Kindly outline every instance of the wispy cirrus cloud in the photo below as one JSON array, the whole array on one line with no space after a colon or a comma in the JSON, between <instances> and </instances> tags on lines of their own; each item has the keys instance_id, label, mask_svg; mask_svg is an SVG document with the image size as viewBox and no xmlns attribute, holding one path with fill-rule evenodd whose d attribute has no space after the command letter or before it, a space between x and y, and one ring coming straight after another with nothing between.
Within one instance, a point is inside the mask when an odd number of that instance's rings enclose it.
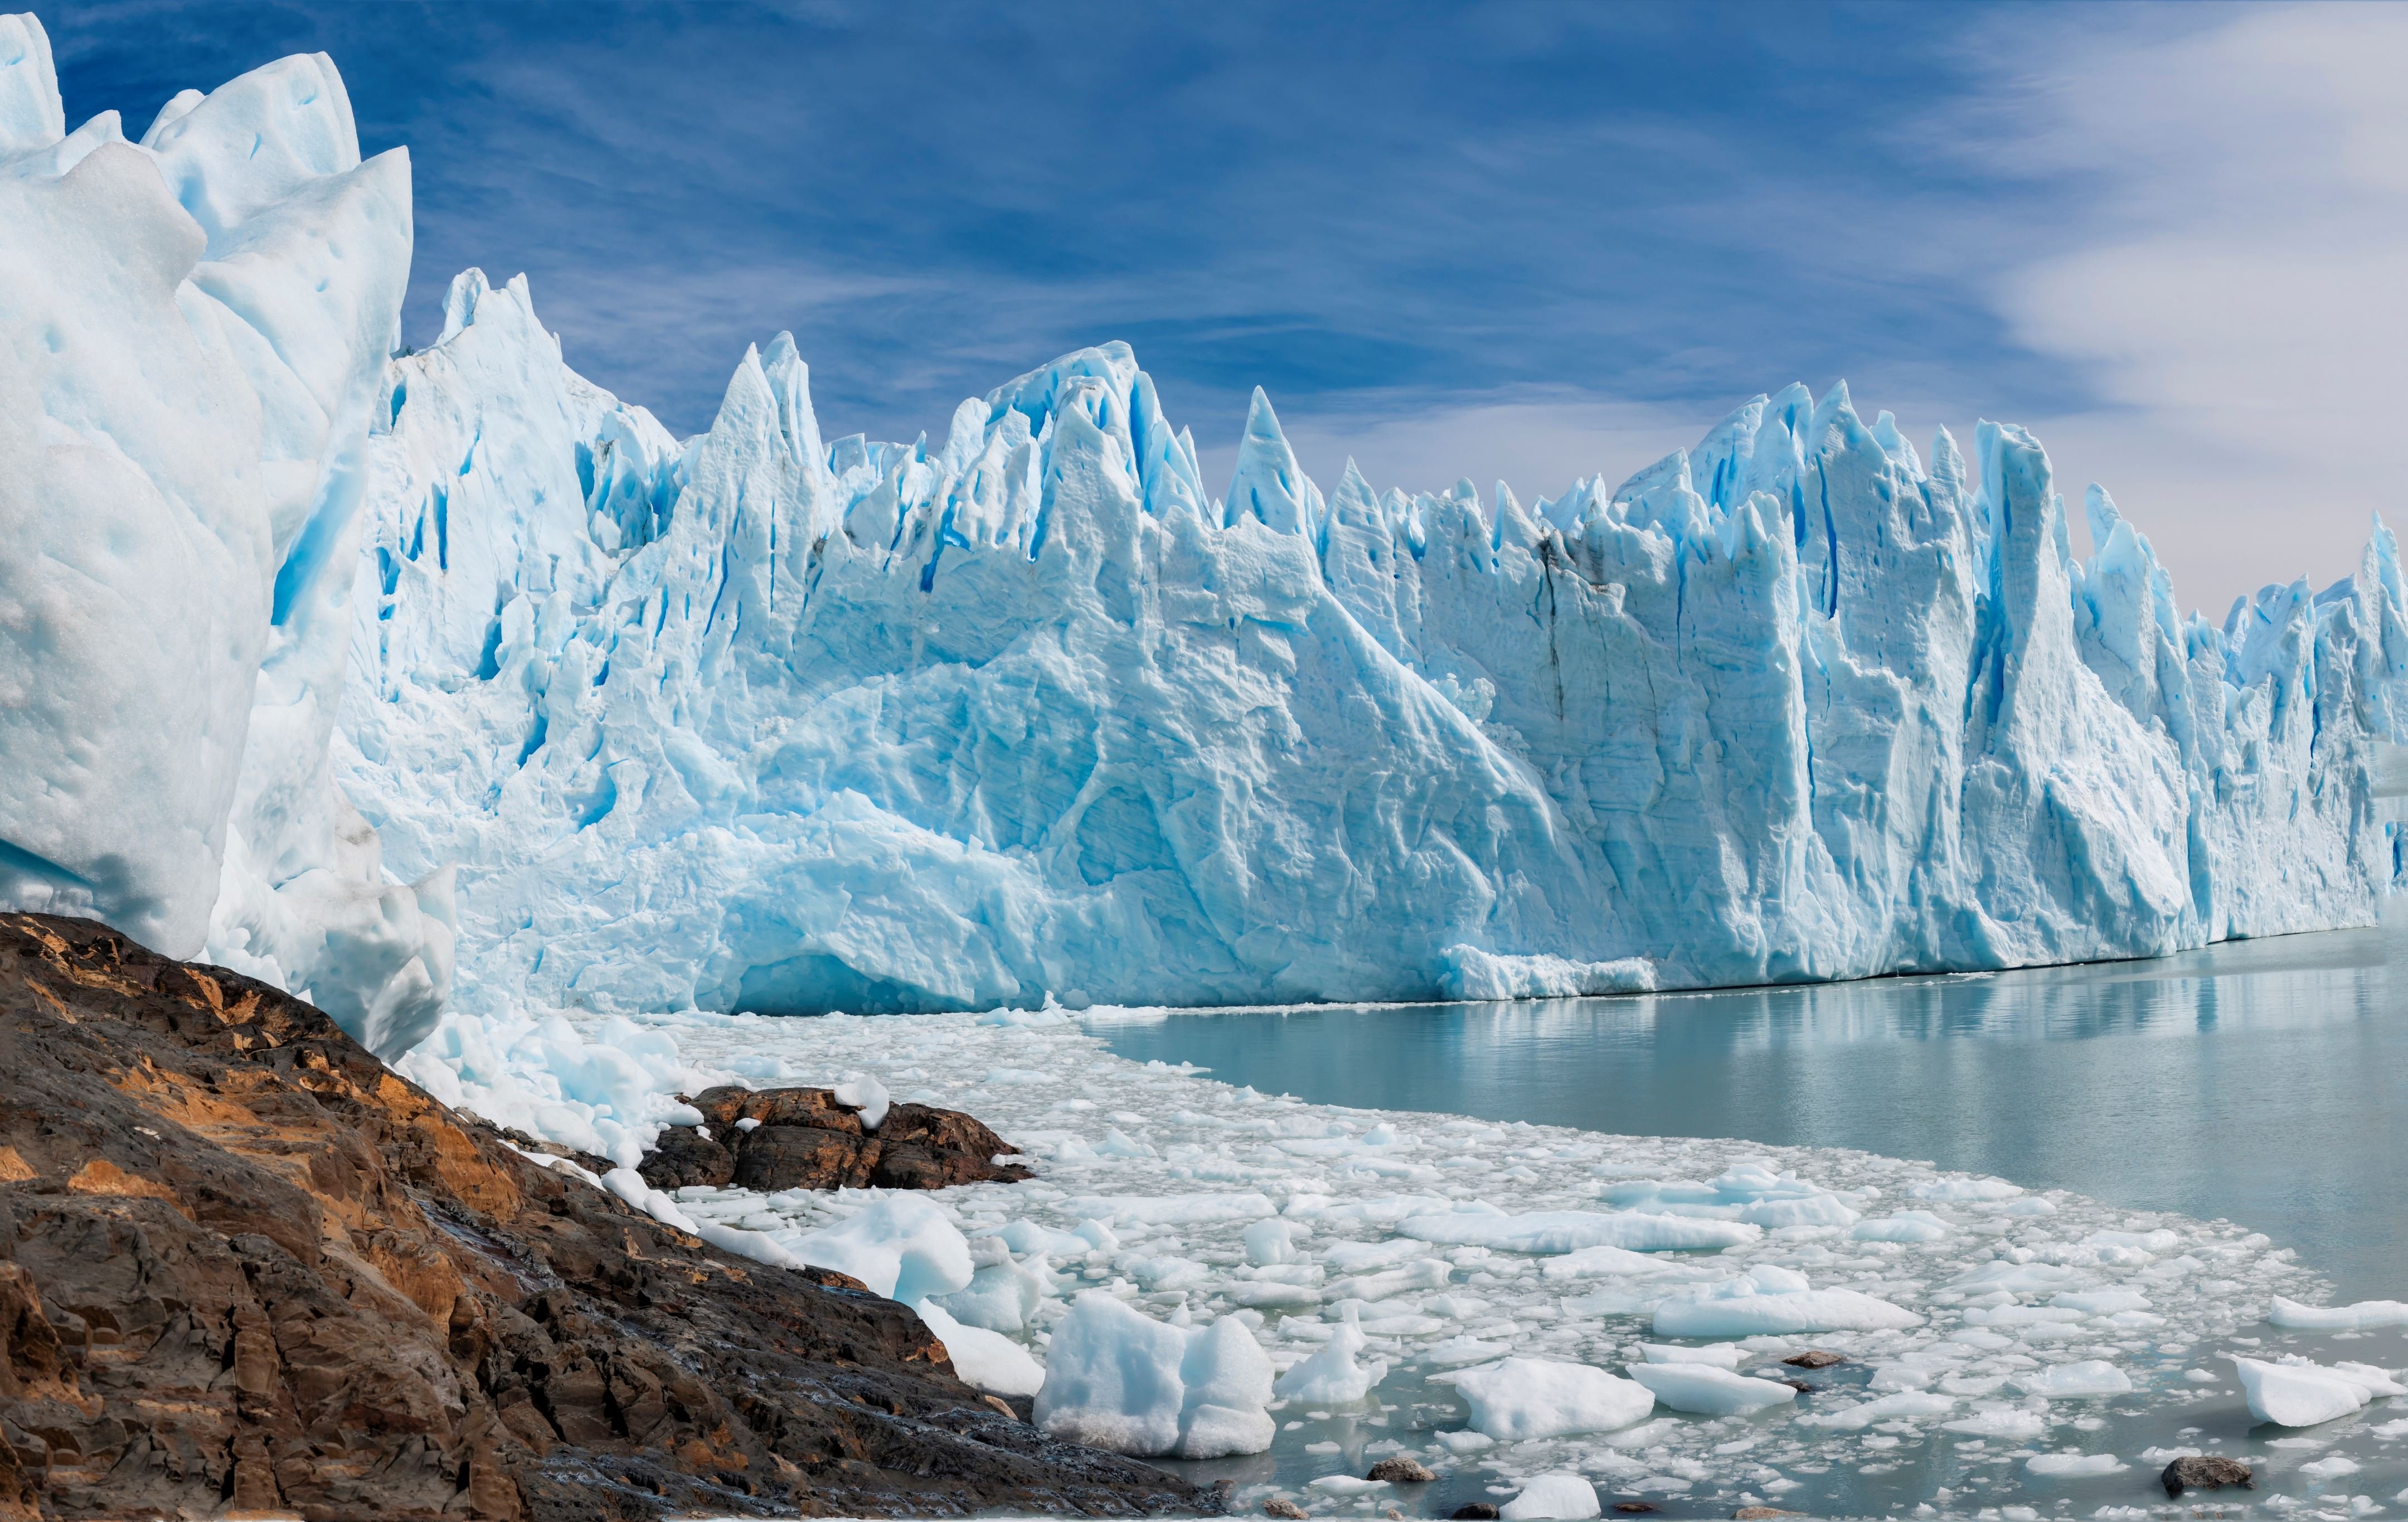
<instances>
[{"instance_id":1,"label":"wispy cirrus cloud","mask_svg":"<svg viewBox=\"0 0 2408 1522\"><path fill-rule=\"evenodd\" d=\"M253 6L82 0L46 11L73 114L122 105L136 124L170 94L296 50L329 50L345 71L367 146L410 145L418 192L419 255L408 329L423 340L454 269L528 274L574 365L684 432L706 424L743 345L792 328L810 363L825 427L897 438L942 428L953 403L1074 346L1128 338L1214 464L1229 458L1253 384L1269 389L1310 468L1330 478L1352 453L1382 485L1509 479L1526 498L1641 464L1759 390L1846 378L1865 408L1891 408L1918 438L1994 415L2037 425L2072 484L2099 476L2154 534L2189 599L2215 605L2262 575L2270 513L2301 569L2346 570L2386 472L2366 441L2401 319L2382 273L2396 251L2400 121L2381 65L2400 53L2398 12L2116 7L1393 6L1370 11L1238 3L1188 11L1069 2L1031 12L967 5Z\"/></svg>"}]
</instances>

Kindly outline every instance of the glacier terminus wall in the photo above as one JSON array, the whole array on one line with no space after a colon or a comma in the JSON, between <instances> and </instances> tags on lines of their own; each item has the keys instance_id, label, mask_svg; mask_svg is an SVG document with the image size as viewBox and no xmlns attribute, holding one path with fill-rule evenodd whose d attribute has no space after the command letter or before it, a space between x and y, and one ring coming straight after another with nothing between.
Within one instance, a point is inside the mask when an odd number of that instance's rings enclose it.
<instances>
[{"instance_id":1,"label":"glacier terminus wall","mask_svg":"<svg viewBox=\"0 0 2408 1522\"><path fill-rule=\"evenodd\" d=\"M1125 344L1082 349L959 406L940 441L824 437L803 359L784 334L741 356L710 431L683 441L571 370L523 280L454 280L439 340L409 352L394 337L409 249L407 161L359 158L338 78L323 60L291 60L175 106L135 145L106 117L67 136L29 17L0 24L0 311L11 361L0 377L0 761L43 784L0 788L0 898L100 913L144 936L305 986L391 1055L428 1029L436 1008L896 1012L1082 1000L1167 1004L1555 995L2157 955L2221 940L2369 922L2402 875L2401 844L2372 796L2373 746L2408 739L2408 600L2387 529L2342 581L2268 587L2217 624L2182 613L2146 538L2094 486L2084 558L2040 442L2005 424L1915 449L1886 412L1866 421L1843 386L1760 396L1619 486L1599 475L1526 506L1505 486L1417 494L1309 480L1257 392L1231 481L1215 493ZM267 169L222 149L238 131L278 145ZM108 248L125 300L88 288Z\"/></svg>"}]
</instances>

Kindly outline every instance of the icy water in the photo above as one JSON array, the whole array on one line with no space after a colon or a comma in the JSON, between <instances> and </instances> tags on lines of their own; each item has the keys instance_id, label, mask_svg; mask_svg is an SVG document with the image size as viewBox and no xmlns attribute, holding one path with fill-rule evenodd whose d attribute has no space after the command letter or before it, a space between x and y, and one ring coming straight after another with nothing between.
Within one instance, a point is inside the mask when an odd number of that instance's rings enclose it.
<instances>
[{"instance_id":1,"label":"icy water","mask_svg":"<svg viewBox=\"0 0 2408 1522\"><path fill-rule=\"evenodd\" d=\"M1467 1114L1627 1134L1734 1138L1795 1146L1856 1148L2082 1194L2117 1205L2240 1223L2292 1248L2345 1299L2408 1296L2408 916L2395 913L2384 927L2239 942L2160 960L1812 986L1536 1002L1178 1012L1153 1023L1099 1027L1115 1054L1210 1067L1215 1078L1325 1104Z\"/></svg>"},{"instance_id":2,"label":"icy water","mask_svg":"<svg viewBox=\"0 0 2408 1522\"><path fill-rule=\"evenodd\" d=\"M1297 1369L1359 1318L1369 1397L1282 1400L1268 1453L1165 1466L1230 1485L1238 1513L1282 1496L1324 1517L1443 1516L1466 1501L1502 1500L1542 1473L1583 1475L1606 1503L1703 1519L1766 1503L1810 1515L2107 1522L2205 1515L2328 1522L2408 1515L2408 1397L2301 1431L2256 1423L2235 1384L2231 1356L2408 1367L2408 1336L2280 1330L2265 1319L2272 1299L2408 1299L2401 1189L2402 926L2254 943L2159 962L1820 987L1517 1005L1185 1012L1115 1011L801 1020L690 1013L655 1019L702 1080L817 1084L873 1072L898 1097L968 1110L1024 1149L1039 1176L926 1196L1035 1298L989 1326L1040 1357L1078 1292L1101 1289L1158 1320L1241 1318L1279 1370ZM1745 1337L1740 1367L1808 1381L1814 1390L1755 1416L1656 1415L1620 1430L1486 1440L1454 1372L1508 1355L1618 1370L1641 1357L1664 1305L1739 1272L1773 1272L1871 1296L1913 1314L1902 1329ZM1641 1197L1719 1189L1765 1229L1725 1250L1603 1259L1484 1232L1650 1207ZM870 1197L680 1190L682 1210L796 1250ZM2230 1455L2255 1467L2259 1488L2166 1502L2155 1473L2180 1452ZM1370 1462L1400 1452L1439 1472L1429 1486L1354 1489ZM1266 1264L1245 1234L1276 1215L1290 1253ZM1813 1345L1849 1361L1802 1377L1776 1361ZM2050 1382L2109 1368L2108 1394ZM1932 1233L1890 1233L1912 1215Z\"/></svg>"}]
</instances>

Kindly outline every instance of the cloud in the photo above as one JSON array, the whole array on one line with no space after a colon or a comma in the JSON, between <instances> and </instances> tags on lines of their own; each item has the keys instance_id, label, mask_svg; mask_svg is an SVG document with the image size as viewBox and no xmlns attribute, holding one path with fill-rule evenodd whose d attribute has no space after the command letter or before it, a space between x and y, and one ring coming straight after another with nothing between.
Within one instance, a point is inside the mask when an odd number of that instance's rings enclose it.
<instances>
[{"instance_id":1,"label":"cloud","mask_svg":"<svg viewBox=\"0 0 2408 1522\"><path fill-rule=\"evenodd\" d=\"M2398 60L2408 55L2408 12L2375 6L2214 12L2218 24L2169 36L2051 36L2042 70L2028 57L1974 112L1994 142L2003 122L2023 122L2017 174L2077 185L2062 217L2063 247L2003 272L1993 297L2014 342L2071 366L2100 405L2032 421L2069 486L2097 478L2152 537L2183 595L2220 614L2222 602L2268 580L2329 580L2354 570L2374 510L2403 517L2397 451L2399 360L2408 338L2408 94L2397 87Z\"/></svg>"}]
</instances>

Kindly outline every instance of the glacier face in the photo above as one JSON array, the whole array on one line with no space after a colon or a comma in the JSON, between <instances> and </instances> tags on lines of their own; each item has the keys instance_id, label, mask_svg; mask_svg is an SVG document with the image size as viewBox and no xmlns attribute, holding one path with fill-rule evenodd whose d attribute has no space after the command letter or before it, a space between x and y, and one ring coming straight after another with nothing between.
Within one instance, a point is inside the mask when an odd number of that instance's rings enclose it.
<instances>
[{"instance_id":1,"label":"glacier face","mask_svg":"<svg viewBox=\"0 0 2408 1522\"><path fill-rule=\"evenodd\" d=\"M710 432L684 441L572 372L521 281L455 280L437 343L394 353L410 244L407 159L361 160L339 79L324 58L289 60L169 106L138 144L108 114L68 135L38 24L0 18L0 901L101 914L150 940L304 988L387 1056L424 1035L457 974L462 1010L932 1010L1085 998L1138 1003L1535 996L2147 955L2221 939L2367 921L2400 874L2400 845L2370 797L2371 746L2408 738L2408 602L2386 530L2345 582L2267 588L2219 626L2181 615L2148 543L2094 487L2085 506L2095 553L2076 558L2044 452L2019 429L1983 424L1969 461L1944 432L1920 455L1885 413L1866 424L1842 388L1763 396L1618 487L1598 477L1526 509L1510 492L1377 493L1351 467L1327 494L1305 475L1258 393L1226 495L1215 498L1125 345L1080 351L960 407L941 445L823 438L791 338L744 355Z\"/></svg>"},{"instance_id":2,"label":"glacier face","mask_svg":"<svg viewBox=\"0 0 2408 1522\"><path fill-rule=\"evenodd\" d=\"M1125 345L1081 351L960 407L941 445L823 439L791 339L744 356L710 432L684 444L569 371L520 281L495 292L473 270L455 282L443 341L396 362L377 429L353 667L336 742L338 772L408 872L458 862L471 1006L896 1011L1085 998L1143 1004L1526 996L2153 955L2216 940L2367 921L2395 877L2394 841L2368 793L2372 742L2401 735L2408 641L2394 542L2379 526L2358 575L2323 592L2271 587L2219 626L2181 617L2148 544L2095 488L2086 505L2097 553L2076 559L2044 452L2019 429L1984 424L1970 462L1943 431L1927 466L1885 413L1867 425L1842 388L1759 398L1618 489L1595 479L1526 510L1511 494L1378 495L1352 469L1328 495L1304 474L1258 394L1226 498L1215 500Z\"/></svg>"},{"instance_id":3,"label":"glacier face","mask_svg":"<svg viewBox=\"0 0 2408 1522\"><path fill-rule=\"evenodd\" d=\"M448 872L411 887L387 881L373 833L333 783L326 757L351 639L350 591L368 464L368 410L380 402L412 244L408 165L399 150L363 163L341 79L324 56L287 58L204 96L186 91L132 144L110 111L67 134L46 36L32 16L0 16L0 903L103 917L171 955L201 955L308 992L381 1055L397 1055L431 1028L450 987L452 951Z\"/></svg>"}]
</instances>

